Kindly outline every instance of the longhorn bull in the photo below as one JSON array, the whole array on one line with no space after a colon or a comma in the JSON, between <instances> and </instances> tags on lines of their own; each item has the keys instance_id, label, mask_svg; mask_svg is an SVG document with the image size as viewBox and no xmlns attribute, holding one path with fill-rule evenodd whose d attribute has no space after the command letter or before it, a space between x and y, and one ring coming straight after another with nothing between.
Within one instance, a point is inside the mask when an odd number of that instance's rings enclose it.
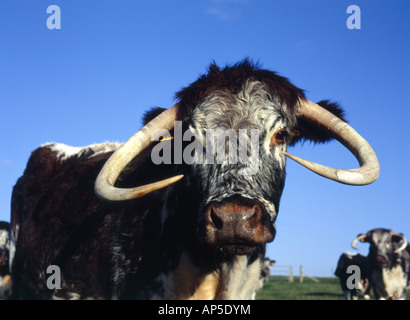
<instances>
[{"instance_id":1,"label":"longhorn bull","mask_svg":"<svg viewBox=\"0 0 410 320\"><path fill-rule=\"evenodd\" d=\"M344 184L361 185L372 183L380 174L377 157L368 143L344 121L343 112L339 106L328 101L313 103L306 98L303 91L272 71L263 69L247 60L221 69L213 63L204 75L177 93L177 104L167 110L156 108L147 113L144 126L123 145L105 144L76 148L54 143L44 145L33 152L24 174L14 187L12 199L12 238L16 246L12 270L14 298L67 299L87 298L110 299L134 298L195 299L247 299L253 296L259 280L267 242L273 241L276 232L275 223L284 186L286 157L291 158L322 176ZM302 159L287 153L287 147L304 140L323 142L336 139L354 154L361 166L356 169L334 169ZM165 153L182 151L192 154L193 163L153 163L152 156L155 150ZM55 264L61 271L61 288L47 288L47 267ZM244 155L258 151L250 161L232 163L231 151ZM176 125L181 126L183 132L190 132L191 141L176 139ZM222 138L222 145L206 140L209 130L217 132L216 139ZM242 136L244 143L238 147L229 141L232 133ZM219 153L225 141L225 152ZM178 143L182 143L182 148L176 148Z\"/></svg>"}]
</instances>

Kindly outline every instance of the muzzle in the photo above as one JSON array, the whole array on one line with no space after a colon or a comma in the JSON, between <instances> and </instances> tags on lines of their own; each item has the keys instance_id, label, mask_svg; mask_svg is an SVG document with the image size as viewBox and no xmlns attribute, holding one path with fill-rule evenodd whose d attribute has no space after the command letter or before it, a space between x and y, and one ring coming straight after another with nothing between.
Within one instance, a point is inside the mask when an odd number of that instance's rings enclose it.
<instances>
[{"instance_id":1,"label":"muzzle","mask_svg":"<svg viewBox=\"0 0 410 320\"><path fill-rule=\"evenodd\" d=\"M376 258L376 262L378 266L383 266L387 265L387 261L386 257L385 257L382 255L377 255Z\"/></svg>"},{"instance_id":2,"label":"muzzle","mask_svg":"<svg viewBox=\"0 0 410 320\"><path fill-rule=\"evenodd\" d=\"M217 246L223 251L227 253L238 254L248 254L257 246L273 241L275 233L273 224L270 220L268 215L260 203L246 199L239 198L230 198L219 203L215 202L210 203L205 210L202 220L199 226L200 230L200 238L204 243Z\"/></svg>"}]
</instances>

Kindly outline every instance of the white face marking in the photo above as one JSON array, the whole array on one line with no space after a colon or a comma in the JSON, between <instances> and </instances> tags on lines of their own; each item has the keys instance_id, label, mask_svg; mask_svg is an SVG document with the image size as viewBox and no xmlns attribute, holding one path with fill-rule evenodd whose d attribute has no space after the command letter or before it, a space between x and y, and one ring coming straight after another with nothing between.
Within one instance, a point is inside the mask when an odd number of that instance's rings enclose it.
<instances>
[{"instance_id":1,"label":"white face marking","mask_svg":"<svg viewBox=\"0 0 410 320\"><path fill-rule=\"evenodd\" d=\"M241 90L235 96L223 91L214 91L201 102L195 109L191 118L192 122L191 131L196 132L196 137L203 138L201 142L205 147L207 144L205 137L210 130L221 130L225 132L229 130L238 131L245 130L249 133L245 134L250 137L253 129L259 133L258 138L263 139L261 147L267 156L275 158L280 168L283 169L286 164L286 158L283 152L286 151L286 142L273 145L272 140L279 130L286 130L290 137L289 126L293 125L284 115L287 111L287 106L281 104L278 97L271 97L264 88L263 84L257 81L248 80ZM248 162L248 166L247 170L252 174L256 173L261 165L259 154L255 154ZM255 142L251 142L252 149Z\"/></svg>"},{"instance_id":2,"label":"white face marking","mask_svg":"<svg viewBox=\"0 0 410 320\"><path fill-rule=\"evenodd\" d=\"M213 130L218 129L227 130L231 129L235 130L252 128L260 130L260 134L266 134L263 144L263 148L267 154L271 154L271 141L274 134L280 129L285 129L289 125L284 117L280 115L279 110L287 110L286 106L281 105L277 97L272 98L265 90L262 83L255 81L248 81L237 95L232 96L225 92L221 91L216 91L212 93L202 102L195 109L192 116L192 122L198 131L204 131L204 128ZM275 148L275 156L287 149L284 145L279 148ZM206 141L201 142L206 146Z\"/></svg>"},{"instance_id":3,"label":"white face marking","mask_svg":"<svg viewBox=\"0 0 410 320\"><path fill-rule=\"evenodd\" d=\"M278 118L274 118L270 123L266 125L266 130L267 134L265 138L263 143L263 147L265 151L268 155L272 153L275 159L277 159L280 166L282 169L286 163L286 158L283 153L286 151L287 147L286 142L282 144L272 145L272 140L274 136L278 131L282 129L286 129L287 125L282 119ZM276 123L272 126L272 125L276 120Z\"/></svg>"}]
</instances>

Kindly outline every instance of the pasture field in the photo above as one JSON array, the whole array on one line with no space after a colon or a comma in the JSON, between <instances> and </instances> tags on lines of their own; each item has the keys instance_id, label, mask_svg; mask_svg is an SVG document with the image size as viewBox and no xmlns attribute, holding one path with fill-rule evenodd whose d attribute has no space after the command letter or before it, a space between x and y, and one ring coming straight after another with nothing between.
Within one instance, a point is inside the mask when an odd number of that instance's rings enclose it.
<instances>
[{"instance_id":1,"label":"pasture field","mask_svg":"<svg viewBox=\"0 0 410 320\"><path fill-rule=\"evenodd\" d=\"M308 278L304 278L302 283L299 282L299 278L295 277L293 283L289 283L287 276L269 276L267 280L265 280L263 288L258 291L256 295L256 300L334 300L344 300L338 277L333 278L317 277L318 283ZM407 291L407 299L410 300L410 290ZM359 294L359 300L364 300L363 295ZM371 294L371 299L375 299L372 293Z\"/></svg>"}]
</instances>

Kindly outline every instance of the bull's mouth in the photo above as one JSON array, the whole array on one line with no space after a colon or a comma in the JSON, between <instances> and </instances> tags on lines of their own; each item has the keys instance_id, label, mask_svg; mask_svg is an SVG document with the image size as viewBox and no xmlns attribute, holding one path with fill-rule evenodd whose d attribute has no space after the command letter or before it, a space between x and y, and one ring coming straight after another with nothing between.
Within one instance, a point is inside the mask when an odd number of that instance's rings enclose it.
<instances>
[{"instance_id":1,"label":"bull's mouth","mask_svg":"<svg viewBox=\"0 0 410 320\"><path fill-rule=\"evenodd\" d=\"M224 244L226 245L218 246L218 250L221 254L226 255L247 255L253 252L257 247L257 246L249 244L250 245L240 244Z\"/></svg>"}]
</instances>

